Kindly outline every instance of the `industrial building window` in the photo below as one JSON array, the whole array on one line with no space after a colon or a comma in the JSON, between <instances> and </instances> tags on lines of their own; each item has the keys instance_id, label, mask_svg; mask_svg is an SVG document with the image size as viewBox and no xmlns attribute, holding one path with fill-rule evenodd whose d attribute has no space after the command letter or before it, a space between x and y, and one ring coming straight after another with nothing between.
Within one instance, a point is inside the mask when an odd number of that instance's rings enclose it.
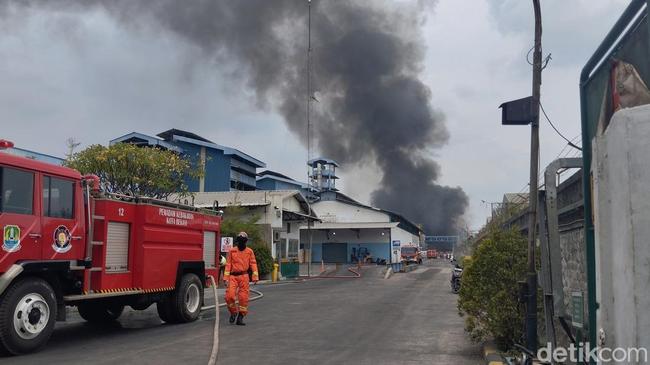
<instances>
[{"instance_id":1,"label":"industrial building window","mask_svg":"<svg viewBox=\"0 0 650 365\"><path fill-rule=\"evenodd\" d=\"M10 168L0 168L0 212L7 213L25 214L29 215L33 214L33 188L34 174L29 172L19 170Z\"/></svg>"},{"instance_id":2,"label":"industrial building window","mask_svg":"<svg viewBox=\"0 0 650 365\"><path fill-rule=\"evenodd\" d=\"M48 217L69 219L73 219L74 191L74 182L57 178L46 176L43 177L43 215Z\"/></svg>"},{"instance_id":3,"label":"industrial building window","mask_svg":"<svg viewBox=\"0 0 650 365\"><path fill-rule=\"evenodd\" d=\"M287 258L291 260L296 260L298 259L299 247L299 240L295 239L289 239L288 254Z\"/></svg>"}]
</instances>

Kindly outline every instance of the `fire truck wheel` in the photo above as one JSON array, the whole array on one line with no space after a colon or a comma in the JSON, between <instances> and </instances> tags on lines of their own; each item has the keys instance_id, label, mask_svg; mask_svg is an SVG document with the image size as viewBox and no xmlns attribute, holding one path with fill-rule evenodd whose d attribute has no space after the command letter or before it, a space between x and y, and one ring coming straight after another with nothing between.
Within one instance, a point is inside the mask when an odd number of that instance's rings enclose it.
<instances>
[{"instance_id":1,"label":"fire truck wheel","mask_svg":"<svg viewBox=\"0 0 650 365\"><path fill-rule=\"evenodd\" d=\"M57 312L56 296L52 288L46 281L36 278L24 278L11 286L0 298L0 352L11 354L18 354L31 352L43 346L49 339L53 331Z\"/></svg>"},{"instance_id":2,"label":"fire truck wheel","mask_svg":"<svg viewBox=\"0 0 650 365\"><path fill-rule=\"evenodd\" d=\"M190 273L183 275L179 286L173 294L171 299L171 314L178 322L182 323L191 322L195 320L199 317L203 300L203 287L201 282L197 275Z\"/></svg>"},{"instance_id":3,"label":"fire truck wheel","mask_svg":"<svg viewBox=\"0 0 650 365\"><path fill-rule=\"evenodd\" d=\"M90 301L78 304L78 312L83 319L91 323L105 323L114 321L118 319L124 310L124 305L112 303L104 303L100 302L96 303Z\"/></svg>"}]
</instances>

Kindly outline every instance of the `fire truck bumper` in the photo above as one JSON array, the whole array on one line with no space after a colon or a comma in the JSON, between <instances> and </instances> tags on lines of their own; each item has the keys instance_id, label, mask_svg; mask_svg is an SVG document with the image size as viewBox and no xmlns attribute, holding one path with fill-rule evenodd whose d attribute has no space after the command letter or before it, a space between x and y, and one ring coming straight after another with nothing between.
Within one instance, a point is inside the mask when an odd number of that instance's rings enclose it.
<instances>
[{"instance_id":1,"label":"fire truck bumper","mask_svg":"<svg viewBox=\"0 0 650 365\"><path fill-rule=\"evenodd\" d=\"M11 283L23 270L23 266L15 264L14 263L4 274L0 275L0 295L2 295L7 288Z\"/></svg>"}]
</instances>

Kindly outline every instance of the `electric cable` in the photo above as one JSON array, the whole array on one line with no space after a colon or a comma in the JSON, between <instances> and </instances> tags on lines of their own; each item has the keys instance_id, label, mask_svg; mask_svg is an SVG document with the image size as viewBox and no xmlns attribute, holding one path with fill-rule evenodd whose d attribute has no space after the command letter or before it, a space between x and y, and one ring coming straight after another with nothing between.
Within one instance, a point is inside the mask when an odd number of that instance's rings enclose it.
<instances>
[{"instance_id":1,"label":"electric cable","mask_svg":"<svg viewBox=\"0 0 650 365\"><path fill-rule=\"evenodd\" d=\"M541 102L541 100L539 104L543 114L550 125L560 137L567 141L568 145L578 150L582 151L582 148L576 145L562 134L556 127L552 122L545 111Z\"/></svg>"}]
</instances>

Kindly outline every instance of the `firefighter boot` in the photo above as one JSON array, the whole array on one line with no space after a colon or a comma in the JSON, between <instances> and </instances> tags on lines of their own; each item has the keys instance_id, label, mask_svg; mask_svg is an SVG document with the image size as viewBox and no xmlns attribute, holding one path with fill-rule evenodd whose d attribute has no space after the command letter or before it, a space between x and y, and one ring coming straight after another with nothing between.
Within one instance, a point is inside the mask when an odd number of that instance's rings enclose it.
<instances>
[{"instance_id":1,"label":"firefighter boot","mask_svg":"<svg viewBox=\"0 0 650 365\"><path fill-rule=\"evenodd\" d=\"M232 313L229 318L229 323L232 324L234 323L238 315L237 313Z\"/></svg>"},{"instance_id":2,"label":"firefighter boot","mask_svg":"<svg viewBox=\"0 0 650 365\"><path fill-rule=\"evenodd\" d=\"M236 325L238 325L242 326L246 325L243 321L244 316L240 313L237 316Z\"/></svg>"}]
</instances>

